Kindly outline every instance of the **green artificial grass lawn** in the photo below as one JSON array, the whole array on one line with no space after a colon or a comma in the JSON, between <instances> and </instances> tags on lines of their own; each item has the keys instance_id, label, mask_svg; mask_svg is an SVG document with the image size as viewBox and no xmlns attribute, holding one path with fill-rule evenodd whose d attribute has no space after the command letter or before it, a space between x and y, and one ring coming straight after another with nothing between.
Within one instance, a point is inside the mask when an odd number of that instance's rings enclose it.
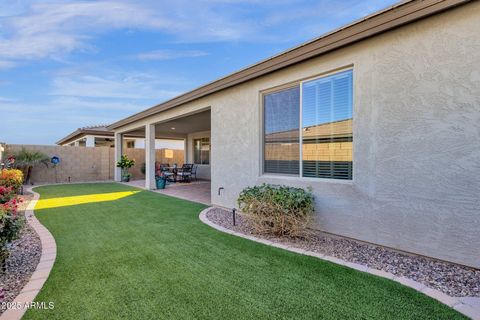
<instances>
[{"instance_id":1,"label":"green artificial grass lawn","mask_svg":"<svg viewBox=\"0 0 480 320\"><path fill-rule=\"evenodd\" d=\"M35 301L54 302L54 310L29 309L23 319L464 319L461 315L444 305L400 284L317 259L292 253L219 232L204 224L198 218L198 214L206 206L112 183L49 186L36 188L45 204L35 212L40 221L50 230L57 242L57 259L49 278ZM127 191L140 191L116 200L98 201L99 195ZM95 202L74 204L76 198L60 198L96 194Z\"/></svg>"}]
</instances>

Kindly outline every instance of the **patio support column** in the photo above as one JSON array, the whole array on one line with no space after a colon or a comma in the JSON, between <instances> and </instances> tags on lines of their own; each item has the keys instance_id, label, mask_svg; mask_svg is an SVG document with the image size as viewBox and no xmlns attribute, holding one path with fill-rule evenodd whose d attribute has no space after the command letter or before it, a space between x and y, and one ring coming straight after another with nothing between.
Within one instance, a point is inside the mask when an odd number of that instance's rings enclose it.
<instances>
[{"instance_id":1,"label":"patio support column","mask_svg":"<svg viewBox=\"0 0 480 320\"><path fill-rule=\"evenodd\" d=\"M122 181L121 180L121 169L117 167L116 166L117 161L119 161L122 155L123 149L123 134L115 132L114 147L114 165L113 163L114 169L114 180L118 182Z\"/></svg>"},{"instance_id":2,"label":"patio support column","mask_svg":"<svg viewBox=\"0 0 480 320\"><path fill-rule=\"evenodd\" d=\"M156 185L155 180L155 124L147 124L145 128L145 165L146 163L145 170L145 188L149 190L154 190Z\"/></svg>"},{"instance_id":3,"label":"patio support column","mask_svg":"<svg viewBox=\"0 0 480 320\"><path fill-rule=\"evenodd\" d=\"M86 147L95 147L95 137L91 135L87 135L86 138Z\"/></svg>"}]
</instances>

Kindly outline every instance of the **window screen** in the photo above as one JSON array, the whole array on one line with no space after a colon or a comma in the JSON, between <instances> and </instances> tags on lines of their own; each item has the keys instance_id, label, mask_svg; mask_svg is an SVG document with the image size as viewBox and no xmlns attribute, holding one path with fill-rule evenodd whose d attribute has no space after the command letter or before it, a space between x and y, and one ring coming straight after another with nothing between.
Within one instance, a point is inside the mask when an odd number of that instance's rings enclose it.
<instances>
[{"instance_id":1,"label":"window screen","mask_svg":"<svg viewBox=\"0 0 480 320\"><path fill-rule=\"evenodd\" d=\"M302 86L302 171L304 177L330 178L337 179L352 179L352 71L346 71L334 75L306 82Z\"/></svg>"},{"instance_id":2,"label":"window screen","mask_svg":"<svg viewBox=\"0 0 480 320\"><path fill-rule=\"evenodd\" d=\"M300 106L300 90L298 86L296 87L265 95L264 98L264 172L269 173L299 175L299 163L300 159L299 152L299 128Z\"/></svg>"}]
</instances>

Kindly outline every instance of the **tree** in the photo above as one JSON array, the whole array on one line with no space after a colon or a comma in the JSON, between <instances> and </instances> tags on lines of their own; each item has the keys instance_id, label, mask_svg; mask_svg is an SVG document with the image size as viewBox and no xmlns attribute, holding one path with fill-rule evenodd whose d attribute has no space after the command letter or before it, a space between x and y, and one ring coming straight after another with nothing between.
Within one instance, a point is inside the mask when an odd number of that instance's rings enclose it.
<instances>
[{"instance_id":1,"label":"tree","mask_svg":"<svg viewBox=\"0 0 480 320\"><path fill-rule=\"evenodd\" d=\"M49 159L48 156L41 152L37 151L28 151L24 146L20 151L15 154L15 161L14 166L19 169L23 171L25 179L24 178L24 183L27 184L30 182L31 175L33 168L39 164L43 164L46 166L48 166Z\"/></svg>"}]
</instances>

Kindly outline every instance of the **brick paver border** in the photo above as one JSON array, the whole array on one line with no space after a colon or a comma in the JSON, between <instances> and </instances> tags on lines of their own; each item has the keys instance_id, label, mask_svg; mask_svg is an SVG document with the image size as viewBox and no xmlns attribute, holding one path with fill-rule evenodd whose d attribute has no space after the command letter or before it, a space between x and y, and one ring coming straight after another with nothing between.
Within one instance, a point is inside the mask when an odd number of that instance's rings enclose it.
<instances>
[{"instance_id":1,"label":"brick paver border","mask_svg":"<svg viewBox=\"0 0 480 320\"><path fill-rule=\"evenodd\" d=\"M34 214L34 208L39 198L39 194L32 190L32 186L26 189L33 194L33 198L29 203L26 209L25 214L26 219L29 224L35 231L38 235L41 241L42 252L39 263L27 284L23 288L16 298L11 303L12 306L17 306L19 307L6 310L0 317L0 320L17 320L21 319L27 309L25 306L30 305L40 291L47 279L53 267L56 257L57 248L55 240L50 232L38 220Z\"/></svg>"},{"instance_id":2,"label":"brick paver border","mask_svg":"<svg viewBox=\"0 0 480 320\"><path fill-rule=\"evenodd\" d=\"M480 307L475 303L467 304L468 299L462 300L462 298L452 297L438 290L428 287L423 284L405 277L400 277L388 272L371 268L367 266L350 262L334 257L311 251L289 246L284 244L277 243L272 241L241 233L228 229L214 223L207 218L207 213L215 207L209 207L200 212L199 218L202 222L219 231L247 239L267 245L279 248L296 253L314 257L364 272L374 275L392 280L414 289L454 309L468 317L474 320L480 320Z\"/></svg>"}]
</instances>

